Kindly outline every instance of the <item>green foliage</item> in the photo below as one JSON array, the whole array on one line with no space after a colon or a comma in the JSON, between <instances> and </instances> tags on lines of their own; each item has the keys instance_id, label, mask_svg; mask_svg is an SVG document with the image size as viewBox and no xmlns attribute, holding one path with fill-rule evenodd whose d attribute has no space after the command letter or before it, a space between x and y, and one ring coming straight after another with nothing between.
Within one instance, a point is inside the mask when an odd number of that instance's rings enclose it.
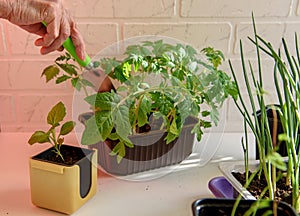
<instances>
[{"instance_id":1,"label":"green foliage","mask_svg":"<svg viewBox=\"0 0 300 216\"><path fill-rule=\"evenodd\" d=\"M211 127L212 123L217 124L219 117L218 109L229 95L235 98L237 93L235 84L226 73L218 69L224 57L221 52L212 48L202 50L208 60L202 61L199 57L199 55L195 49L188 45L177 44L175 45L168 44L161 40L156 41L146 41L137 45L128 46L125 52L126 57L123 59L107 58L100 59L98 63L100 68L109 76L113 79L118 80L121 84L115 92L107 92L94 94L85 99L92 106L95 111L94 117L86 122L86 127L82 137L82 144L92 144L112 137L116 138L120 141L113 150L111 155L118 155L118 162L124 156L126 147L133 147L129 137L137 132L136 129L149 123L149 115L152 113L155 118L163 118L163 124L160 128L165 128L167 135L165 139L167 144L173 141L179 136L184 123L187 117L192 116L198 121L193 130L197 135L198 141L202 137L203 129ZM92 132L97 134L97 139L91 135ZM152 80L158 81L154 84L148 82ZM200 105L206 104L205 108ZM95 130L95 123L98 130Z\"/></svg>"},{"instance_id":2,"label":"green foliage","mask_svg":"<svg viewBox=\"0 0 300 216\"><path fill-rule=\"evenodd\" d=\"M74 129L75 123L76 122L70 121L64 122L60 129L59 133L56 136L56 130L66 116L66 110L64 105L62 102L58 102L49 112L47 118L47 123L51 126L49 130L45 132L43 131L37 131L33 133L28 141L29 144L32 145L36 143L50 143L52 144L54 148L54 152L58 155L64 160L62 155L60 151L60 148L64 141L64 140L63 136L68 134Z\"/></svg>"},{"instance_id":3,"label":"green foliage","mask_svg":"<svg viewBox=\"0 0 300 216\"><path fill-rule=\"evenodd\" d=\"M108 58L103 58L93 62L93 69L104 72L112 79L118 80L121 84L115 91L98 93L91 95L87 95L86 87L93 87L91 83L83 78L83 68L73 65L71 56L67 53L55 60L55 64L46 68L42 75L46 77L46 81L56 79L56 83L61 83L70 80L74 88L78 90L83 89L86 93L85 101L90 105L95 114L85 122L85 129L82 136L81 143L85 145L93 144L107 139L118 140L118 143L112 151L110 155L116 155L119 163L124 156L127 148L133 148L134 146L129 137L137 133L137 129L148 124L150 113L156 119L161 118L163 123L160 128L166 130L167 134L165 140L168 145L179 136L185 121L187 117L192 116L197 120L192 132L196 134L199 141L203 134L203 129L211 127L212 123L216 125L219 119L218 109L229 95L236 98L237 92L235 84L226 73L218 68L224 59L223 53L210 47L202 50L207 60L202 60L198 52L192 47L188 45L178 44L173 45L166 43L162 40L156 41L146 41L136 45L127 46L124 59Z\"/></svg>"},{"instance_id":4,"label":"green foliage","mask_svg":"<svg viewBox=\"0 0 300 216\"><path fill-rule=\"evenodd\" d=\"M286 184L293 188L292 197L292 206L300 213L299 176L300 161L298 157L299 153L300 101L300 57L298 47L297 35L295 35L295 50L296 56L291 55L285 40L282 38L283 52L275 50L271 44L257 34L254 19L253 20L254 38L249 38L252 42L256 50L258 71L257 76L254 72L252 63L249 60L249 68L246 66L242 43L240 41L240 48L243 76L247 94L246 98L239 92L238 97L234 99L236 105L243 117L247 125L254 134L258 148L259 158L260 164L258 174L263 174L268 184L264 194L268 189L269 199L276 200L276 183L283 176L278 170L286 172ZM275 111L278 111L277 120L281 122L283 129L283 134L279 134L278 137L274 137L268 123L267 106L265 103L267 95L264 89L263 70L261 58L261 52L274 61L274 66L271 70L274 76L274 86L276 90L276 95L278 99L278 105L270 107ZM287 152L287 165L284 161L281 155L276 152L278 145L276 141L278 138L279 142L285 141ZM229 62L234 79L236 82L238 90L240 89L240 84L237 80L237 73L233 68L231 62ZM260 110L260 121L256 115L251 115L256 112ZM247 145L243 144L245 153L248 154ZM249 162L245 160L245 168ZM245 105L250 103L250 107ZM248 160L247 154L245 157Z\"/></svg>"},{"instance_id":5,"label":"green foliage","mask_svg":"<svg viewBox=\"0 0 300 216\"><path fill-rule=\"evenodd\" d=\"M46 80L46 82L48 82L55 79L56 80L56 84L59 84L67 81L70 80L73 87L79 91L83 88L89 87L93 87L93 84L87 80L83 78L82 74L83 68L80 67L73 64L74 60L70 55L69 53L64 53L66 54L60 56L55 60L55 64L49 66L44 69L41 76L45 76Z\"/></svg>"}]
</instances>

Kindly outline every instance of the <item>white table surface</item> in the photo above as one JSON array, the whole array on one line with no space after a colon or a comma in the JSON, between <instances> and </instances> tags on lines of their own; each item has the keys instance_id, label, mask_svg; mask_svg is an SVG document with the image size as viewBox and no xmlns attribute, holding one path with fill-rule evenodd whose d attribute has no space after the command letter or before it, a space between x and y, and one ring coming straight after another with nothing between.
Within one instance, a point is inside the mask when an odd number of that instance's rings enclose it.
<instances>
[{"instance_id":1,"label":"white table surface","mask_svg":"<svg viewBox=\"0 0 300 216\"><path fill-rule=\"evenodd\" d=\"M218 149L208 141L208 146L212 146L216 151L213 158L206 164L199 164L199 161L193 159L187 160L184 164L177 166L166 174L163 174L167 169L159 169L151 172L134 175L144 175L143 180L133 181L131 176L124 179L111 176L100 170L98 176L98 191L96 195L72 215L77 216L114 216L118 215L127 216L192 216L191 205L196 199L214 197L208 188L208 183L211 178L222 175L217 167L221 160L238 160L243 158L242 149L240 144L241 134L228 133L223 135L220 141L220 145ZM59 213L39 208L32 205L30 195L29 170L29 165L28 158L50 146L46 144L31 146L26 143L31 133L0 133L0 216L31 216L40 215L44 216L59 215L64 215ZM66 143L78 143L75 135L71 135L66 139ZM144 177L151 173L152 177ZM252 157L253 153L249 156Z\"/></svg>"}]
</instances>

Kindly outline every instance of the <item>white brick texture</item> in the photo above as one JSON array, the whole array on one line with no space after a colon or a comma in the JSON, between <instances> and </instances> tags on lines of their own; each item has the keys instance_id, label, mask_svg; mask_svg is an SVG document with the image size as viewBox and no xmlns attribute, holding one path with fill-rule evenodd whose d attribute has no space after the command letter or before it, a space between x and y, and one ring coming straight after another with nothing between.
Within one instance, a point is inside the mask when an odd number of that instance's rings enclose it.
<instances>
[{"instance_id":1,"label":"white brick texture","mask_svg":"<svg viewBox=\"0 0 300 216\"><path fill-rule=\"evenodd\" d=\"M187 0L182 0L181 2L182 6L181 11L181 15L184 17L235 17L239 18L244 17L250 17L252 12L254 13L256 17L285 17L289 15L291 7L293 0L250 0L252 1L246 0L203 0L199 1Z\"/></svg>"},{"instance_id":2,"label":"white brick texture","mask_svg":"<svg viewBox=\"0 0 300 216\"><path fill-rule=\"evenodd\" d=\"M243 46L246 57L256 64L253 44L246 38L253 35L251 14L254 14L259 34L272 43L277 48L282 47L281 38L285 37L292 50L294 46L294 34L300 31L300 7L299 1L293 0L200 0L153 0L149 1L127 0L92 0L88 1L80 0L65 1L66 6L74 17L86 44L86 51L92 57L112 44L136 36L153 35L170 37L192 45L199 50L208 46L212 46L223 51L227 59L231 59L234 67L238 73L238 79L242 81L241 67L239 57L239 41L243 40ZM60 100L66 103L68 111L68 118L71 118L73 90L70 84L55 85L53 82L46 84L41 75L43 68L52 63L60 53L56 52L43 57L39 53L39 48L33 45L38 36L30 34L4 20L0 20L0 68L1 72L0 87L0 122L2 131L30 131L46 127L45 118L49 108ZM227 102L225 132L243 132L242 119L231 100ZM266 81L265 88L269 93L270 102L274 101L274 91L272 69L273 63L263 57L264 78ZM222 67L230 74L227 61ZM242 94L245 94L245 88L242 86Z\"/></svg>"},{"instance_id":3,"label":"white brick texture","mask_svg":"<svg viewBox=\"0 0 300 216\"><path fill-rule=\"evenodd\" d=\"M86 17L93 18L131 18L135 17L138 18L161 17L171 17L175 15L175 0L153 0L149 1L131 0L126 1L122 0L113 0L115 1L107 0L91 0L87 2L82 0L74 0L72 1L67 1L67 5L69 6L69 9L75 17L86 18Z\"/></svg>"},{"instance_id":4,"label":"white brick texture","mask_svg":"<svg viewBox=\"0 0 300 216\"><path fill-rule=\"evenodd\" d=\"M149 35L159 35L166 36L189 43L199 50L206 46L212 46L225 52L229 52L229 47L230 37L232 29L229 23L205 23L186 23L182 24L166 23L126 23L124 26L124 38L128 38L136 36Z\"/></svg>"}]
</instances>

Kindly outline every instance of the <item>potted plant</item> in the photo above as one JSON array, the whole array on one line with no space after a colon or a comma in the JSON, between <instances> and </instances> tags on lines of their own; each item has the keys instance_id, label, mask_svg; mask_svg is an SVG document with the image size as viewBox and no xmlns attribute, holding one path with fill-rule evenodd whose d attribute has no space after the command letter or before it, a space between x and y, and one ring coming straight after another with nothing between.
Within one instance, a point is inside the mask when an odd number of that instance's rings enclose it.
<instances>
[{"instance_id":1,"label":"potted plant","mask_svg":"<svg viewBox=\"0 0 300 216\"><path fill-rule=\"evenodd\" d=\"M99 164L109 173L124 175L178 163L185 159L192 151L194 135L200 140L203 134L203 130L210 127L218 122L218 109L229 95L236 96L235 84L226 73L218 68L224 59L223 54L219 51L209 47L202 50L205 55L201 57L193 47L179 43L175 44L166 43L162 40L146 41L128 46L121 58L111 57L103 57L94 61L92 70L86 73L104 73L109 77L108 81L114 84L111 91L103 91L99 83L89 80L88 83L94 83L95 93L87 95L85 100L91 108L91 112L82 114L79 119L86 125L82 135L81 143L95 147L100 151ZM60 68L66 72L65 68L57 64L47 68L44 74L51 74L54 68ZM63 75L47 76L52 79L58 76L57 80ZM67 62L68 67L76 68L71 63ZM76 76L83 73L71 73Z\"/></svg>"},{"instance_id":2,"label":"potted plant","mask_svg":"<svg viewBox=\"0 0 300 216\"><path fill-rule=\"evenodd\" d=\"M299 142L300 98L299 59L297 36L295 39L295 50L296 56L292 56L284 38L282 41L284 52L279 52L275 51L271 44L258 35L257 36L255 24L253 17L254 39L249 39L254 43L257 52L258 70L258 77L254 75L253 65L249 63L250 72L248 73L243 52L242 43L240 43L241 58L243 70L244 79L247 91L250 107L246 107L246 99L241 95L240 90L238 97L235 101L237 107L243 116L245 124L245 139L241 140L244 151L244 161L240 164L233 162L229 165L224 163L220 165L221 169L229 181L242 174L244 181L239 181L235 180L231 182L233 187L240 192L247 198L256 199L285 200L300 213L299 178ZM271 108L276 111L273 118L280 121L282 126L282 133L278 135L271 131L277 131L276 123L271 130L268 120L268 107L265 103L267 95L264 89L263 75L261 59L261 51L275 61L273 70L274 80L274 84L278 100L278 105ZM259 160L253 162L248 160L248 145L247 132L249 128L255 137L258 149ZM277 152L278 148L277 140L284 143L288 156L284 158ZM236 77L236 73L229 61L233 76L236 81L238 90L240 89ZM253 185L257 186L255 190L258 194L249 193ZM259 109L260 115L251 115ZM259 186L254 184L258 182L263 184ZM241 164L243 167L243 172L241 169Z\"/></svg>"},{"instance_id":3,"label":"potted plant","mask_svg":"<svg viewBox=\"0 0 300 216\"><path fill-rule=\"evenodd\" d=\"M270 200L241 200L236 208L234 215L232 211L236 203L235 199L225 199L207 198L204 199L200 199L193 202L192 207L193 216L220 216L243 215L248 216L253 215L259 216L268 215L293 216L298 215L292 207L283 202L278 203L274 201Z\"/></svg>"},{"instance_id":4,"label":"potted plant","mask_svg":"<svg viewBox=\"0 0 300 216\"><path fill-rule=\"evenodd\" d=\"M63 103L59 102L49 111L47 118L47 123L52 127L47 131L38 131L34 132L28 141L29 144L42 143L51 143L52 147L30 158L30 175L31 197L33 204L40 207L68 214L72 213L95 195L97 188L97 150L84 149L74 146L64 144L64 136L70 133L74 127L74 122L72 121L62 122L66 114L66 110ZM58 127L62 124L60 130Z\"/></svg>"}]
</instances>

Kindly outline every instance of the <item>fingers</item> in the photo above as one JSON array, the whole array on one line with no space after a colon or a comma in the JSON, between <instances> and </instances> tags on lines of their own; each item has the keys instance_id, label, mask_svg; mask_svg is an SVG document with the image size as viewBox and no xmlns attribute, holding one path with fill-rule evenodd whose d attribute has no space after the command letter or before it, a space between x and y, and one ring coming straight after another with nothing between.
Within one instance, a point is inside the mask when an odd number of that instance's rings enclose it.
<instances>
[{"instance_id":1,"label":"fingers","mask_svg":"<svg viewBox=\"0 0 300 216\"><path fill-rule=\"evenodd\" d=\"M62 31L61 30L64 21L61 20L64 19L65 19L64 14L64 10L62 9L62 5L51 2L49 2L49 8L48 6L44 13L45 15L44 21L46 22L47 28L46 26L47 32L43 37L43 46L47 47L51 45L61 34Z\"/></svg>"},{"instance_id":2,"label":"fingers","mask_svg":"<svg viewBox=\"0 0 300 216\"><path fill-rule=\"evenodd\" d=\"M41 54L47 54L56 50L61 50L61 47L64 42L71 34L70 24L66 16L63 16L60 21L58 31L57 37L55 34L50 34L48 28L50 25L47 26L47 32L44 36L42 40L37 40L35 44L38 46L42 46L41 50Z\"/></svg>"},{"instance_id":3,"label":"fingers","mask_svg":"<svg viewBox=\"0 0 300 216\"><path fill-rule=\"evenodd\" d=\"M71 38L76 51L76 55L82 60L85 60L86 56L85 49L85 45L83 39L81 35L77 29L75 25L75 23L73 23L73 25L71 27Z\"/></svg>"},{"instance_id":4,"label":"fingers","mask_svg":"<svg viewBox=\"0 0 300 216\"><path fill-rule=\"evenodd\" d=\"M42 36L46 34L46 28L40 23L36 23L38 24L26 25L20 25L20 27L30 33L32 33L36 34L40 36Z\"/></svg>"},{"instance_id":5,"label":"fingers","mask_svg":"<svg viewBox=\"0 0 300 216\"><path fill-rule=\"evenodd\" d=\"M77 56L81 59L84 60L86 55L85 51L85 47L83 39L77 28L73 19L68 13L65 9L62 15L59 23L53 22L47 25L47 32L44 36L44 37L37 40L36 39L35 45L40 46L42 46L41 50L41 54L47 54L56 50L62 51L62 45L67 38L71 37L72 40L75 48ZM59 30L58 31L54 30L54 28L58 28ZM53 30L52 34L49 33Z\"/></svg>"},{"instance_id":6,"label":"fingers","mask_svg":"<svg viewBox=\"0 0 300 216\"><path fill-rule=\"evenodd\" d=\"M62 50L62 45L69 36L73 41L78 57L82 59L85 59L84 43L82 38L74 23L73 19L65 9L62 3L62 0L7 0L7 4L11 7L7 16L7 19L11 22L19 26L25 30L31 33L37 34L42 37L35 41L35 45L41 47L41 54L47 54L56 50ZM40 23L44 22L48 25L46 28Z\"/></svg>"}]
</instances>

